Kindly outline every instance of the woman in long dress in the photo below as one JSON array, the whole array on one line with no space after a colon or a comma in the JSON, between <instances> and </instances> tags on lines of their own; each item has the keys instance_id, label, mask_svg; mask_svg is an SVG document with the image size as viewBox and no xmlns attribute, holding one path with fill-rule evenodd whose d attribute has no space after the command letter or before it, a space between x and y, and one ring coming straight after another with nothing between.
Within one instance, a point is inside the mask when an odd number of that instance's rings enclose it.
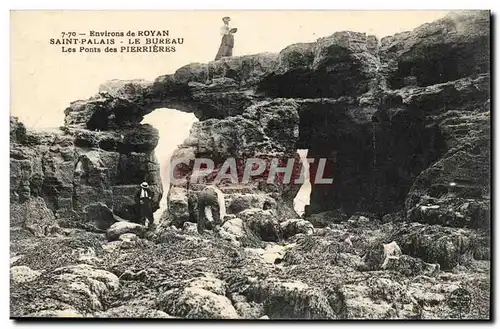
<instances>
[{"instance_id":1,"label":"woman in long dress","mask_svg":"<svg viewBox=\"0 0 500 329\"><path fill-rule=\"evenodd\" d=\"M223 20L224 24L221 28L221 32L222 40L217 54L214 60L218 60L223 57L228 57L232 56L232 53L234 45L234 37L233 33L236 32L236 29L230 29L229 25L230 19L230 17L225 17L221 20Z\"/></svg>"}]
</instances>

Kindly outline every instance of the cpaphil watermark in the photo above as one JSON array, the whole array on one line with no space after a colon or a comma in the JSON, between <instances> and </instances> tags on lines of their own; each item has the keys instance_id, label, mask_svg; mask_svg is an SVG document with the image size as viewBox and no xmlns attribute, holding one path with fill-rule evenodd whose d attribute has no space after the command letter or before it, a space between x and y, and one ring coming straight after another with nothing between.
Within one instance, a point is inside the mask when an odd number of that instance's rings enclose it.
<instances>
[{"instance_id":1,"label":"cpaphil watermark","mask_svg":"<svg viewBox=\"0 0 500 329\"><path fill-rule=\"evenodd\" d=\"M229 158L222 163L216 164L211 158L202 158L190 159L178 158L172 160L169 167L169 178L171 183L176 184L181 184L188 175L191 183L201 183L204 181L209 181L217 184L224 180L229 181L235 184L247 184L253 179L259 179L264 180L268 183L291 184L303 184L308 178L312 185L329 184L333 184L333 160L325 158L310 158L304 159L308 162L309 171L299 158L249 158L245 159Z\"/></svg>"}]
</instances>

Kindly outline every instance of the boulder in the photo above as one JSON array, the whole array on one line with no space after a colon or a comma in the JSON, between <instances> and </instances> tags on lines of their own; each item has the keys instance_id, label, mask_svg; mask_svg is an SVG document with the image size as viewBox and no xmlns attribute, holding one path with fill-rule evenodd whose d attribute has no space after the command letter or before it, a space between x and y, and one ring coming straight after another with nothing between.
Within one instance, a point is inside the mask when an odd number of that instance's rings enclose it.
<instances>
[{"instance_id":1,"label":"boulder","mask_svg":"<svg viewBox=\"0 0 500 329\"><path fill-rule=\"evenodd\" d=\"M87 227L94 228L97 230L106 230L115 222L115 218L111 209L109 209L104 203L98 202L100 203L92 203L84 207L83 210L86 214L86 219L85 224Z\"/></svg>"},{"instance_id":2,"label":"boulder","mask_svg":"<svg viewBox=\"0 0 500 329\"><path fill-rule=\"evenodd\" d=\"M182 228L182 231L187 234L196 235L198 234L197 224L189 222L184 222L184 224Z\"/></svg>"},{"instance_id":3,"label":"boulder","mask_svg":"<svg viewBox=\"0 0 500 329\"><path fill-rule=\"evenodd\" d=\"M81 318L85 316L81 314L81 313L75 310L71 309L65 309L61 310L42 310L28 315L28 317L39 318Z\"/></svg>"},{"instance_id":4,"label":"boulder","mask_svg":"<svg viewBox=\"0 0 500 329\"><path fill-rule=\"evenodd\" d=\"M418 258L416 258L406 255L401 255L401 256L389 258L384 265L384 269L398 272L406 276L411 277L419 275L425 275L431 277L435 276L439 273L440 269L440 265L427 263Z\"/></svg>"},{"instance_id":5,"label":"boulder","mask_svg":"<svg viewBox=\"0 0 500 329\"><path fill-rule=\"evenodd\" d=\"M45 201L40 196L35 198L31 198L22 203L18 203L12 202L10 206L10 215L11 227L20 227L27 230L36 236L44 236L56 232L58 228L58 224L54 214L47 206Z\"/></svg>"},{"instance_id":6,"label":"boulder","mask_svg":"<svg viewBox=\"0 0 500 329\"><path fill-rule=\"evenodd\" d=\"M218 295L204 289L196 288L185 288L184 290L167 292L160 297L162 301L159 306L175 315L190 319L237 319L238 315L228 298L223 296Z\"/></svg>"},{"instance_id":7,"label":"boulder","mask_svg":"<svg viewBox=\"0 0 500 329\"><path fill-rule=\"evenodd\" d=\"M342 212L338 210L332 210L330 211L323 212L312 214L313 215L307 217L306 219L313 224L314 227L325 227L329 225L327 224L340 223L348 220L348 216Z\"/></svg>"},{"instance_id":8,"label":"boulder","mask_svg":"<svg viewBox=\"0 0 500 329\"><path fill-rule=\"evenodd\" d=\"M272 319L331 319L335 318L334 313L330 306L327 298L322 292L299 281L283 281L276 278L269 278L260 281L254 280L250 280L250 285L246 295L252 300L263 304L265 313Z\"/></svg>"},{"instance_id":9,"label":"boulder","mask_svg":"<svg viewBox=\"0 0 500 329\"><path fill-rule=\"evenodd\" d=\"M166 225L173 225L178 227L182 227L182 225L190 219L188 192L185 188L172 185L169 190L167 197L168 202L168 206L162 215L162 220L160 221Z\"/></svg>"},{"instance_id":10,"label":"boulder","mask_svg":"<svg viewBox=\"0 0 500 329\"><path fill-rule=\"evenodd\" d=\"M78 265L68 266L54 270L53 273L61 289L67 289L68 292L75 295L74 298L78 295L83 294L84 298L88 300L91 309L99 310L103 310L103 302L105 295L118 290L119 286L119 279L112 273L105 270L99 269L86 264L80 264Z\"/></svg>"},{"instance_id":11,"label":"boulder","mask_svg":"<svg viewBox=\"0 0 500 329\"><path fill-rule=\"evenodd\" d=\"M465 229L460 229L444 227L437 225L424 225L416 223L407 224L397 229L394 233L393 238L401 246L401 250L406 254L411 256L420 258L426 262L439 264L443 270L450 270L467 259L483 256L478 250L484 244L489 245L489 236L481 233Z\"/></svg>"},{"instance_id":12,"label":"boulder","mask_svg":"<svg viewBox=\"0 0 500 329\"><path fill-rule=\"evenodd\" d=\"M13 313L16 316L55 317L68 317L84 315L103 310L107 300L119 289L119 279L112 273L94 266L86 264L79 264L77 265L69 265L54 269L44 271L36 280L36 285L33 280L29 285L14 282L12 286L14 293L12 301L16 307Z\"/></svg>"},{"instance_id":13,"label":"boulder","mask_svg":"<svg viewBox=\"0 0 500 329\"><path fill-rule=\"evenodd\" d=\"M251 230L249 226L241 219L236 217L234 218L226 219L226 220L219 230L219 234L222 238L231 242L234 246L239 247L258 247L262 246L262 240L257 236L255 232Z\"/></svg>"},{"instance_id":14,"label":"boulder","mask_svg":"<svg viewBox=\"0 0 500 329\"><path fill-rule=\"evenodd\" d=\"M364 282L356 284L345 284L340 287L337 292L338 308L341 312L341 317L344 319L356 320L357 319L394 319L398 317L398 309L394 306L396 302L404 308L412 307L412 303L404 299L405 291L404 286L387 278L372 277Z\"/></svg>"},{"instance_id":15,"label":"boulder","mask_svg":"<svg viewBox=\"0 0 500 329\"><path fill-rule=\"evenodd\" d=\"M178 288L166 291L160 294L158 298L158 307L166 312L183 318L194 319L237 319L238 315L230 300L225 295L226 290L225 283L207 272L204 276L185 281L182 288Z\"/></svg>"},{"instance_id":16,"label":"boulder","mask_svg":"<svg viewBox=\"0 0 500 329\"><path fill-rule=\"evenodd\" d=\"M233 293L230 298L241 319L259 319L263 313L263 309L262 304L253 302L249 302L246 297L237 293Z\"/></svg>"},{"instance_id":17,"label":"boulder","mask_svg":"<svg viewBox=\"0 0 500 329\"><path fill-rule=\"evenodd\" d=\"M123 221L125 222L118 222L114 224L107 230L106 235L109 241L111 241L119 239L122 234L131 233L132 233L138 236L142 236L145 232L145 227L139 224Z\"/></svg>"},{"instance_id":18,"label":"boulder","mask_svg":"<svg viewBox=\"0 0 500 329\"><path fill-rule=\"evenodd\" d=\"M200 288L214 293L222 296L226 295L227 289L228 289L227 284L223 281L215 277L213 273L202 273L202 276L191 279L185 282L187 287L196 288Z\"/></svg>"},{"instance_id":19,"label":"boulder","mask_svg":"<svg viewBox=\"0 0 500 329\"><path fill-rule=\"evenodd\" d=\"M251 208L264 208L264 202L267 201L271 202L272 198L270 198L264 195L254 194L240 194L234 193L228 196L228 202L227 212L233 214L237 214L242 211Z\"/></svg>"},{"instance_id":20,"label":"boulder","mask_svg":"<svg viewBox=\"0 0 500 329\"><path fill-rule=\"evenodd\" d=\"M283 233L283 238L287 239L292 236L298 234L303 234L310 235L314 233L314 228L311 222L305 220L299 219L290 219L281 223L280 222L281 230Z\"/></svg>"},{"instance_id":21,"label":"boulder","mask_svg":"<svg viewBox=\"0 0 500 329\"><path fill-rule=\"evenodd\" d=\"M255 208L251 208L243 211L238 214L238 216L243 222L255 235L259 237L264 241L272 241L276 242L282 237L280 224L279 223L275 212L271 210L264 210Z\"/></svg>"},{"instance_id":22,"label":"boulder","mask_svg":"<svg viewBox=\"0 0 500 329\"><path fill-rule=\"evenodd\" d=\"M103 318L122 319L126 318L128 319L133 318L142 319L146 318L151 319L170 319L175 318L162 311L154 309L151 309L146 306L136 305L121 305L123 306L114 307L110 308L105 311L93 314L93 317L98 318Z\"/></svg>"},{"instance_id":23,"label":"boulder","mask_svg":"<svg viewBox=\"0 0 500 329\"><path fill-rule=\"evenodd\" d=\"M33 270L26 266L13 266L10 270L11 281L12 280L16 283L23 283L32 281L37 279L41 274L41 273L42 272Z\"/></svg>"}]
</instances>

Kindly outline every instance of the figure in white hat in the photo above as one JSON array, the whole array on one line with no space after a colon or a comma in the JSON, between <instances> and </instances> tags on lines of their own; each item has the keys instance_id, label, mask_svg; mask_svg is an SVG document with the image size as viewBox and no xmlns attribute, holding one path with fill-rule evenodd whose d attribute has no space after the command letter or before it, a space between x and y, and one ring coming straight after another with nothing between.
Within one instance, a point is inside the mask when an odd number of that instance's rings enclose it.
<instances>
[{"instance_id":1,"label":"figure in white hat","mask_svg":"<svg viewBox=\"0 0 500 329\"><path fill-rule=\"evenodd\" d=\"M154 219L153 216L152 205L152 201L155 193L151 191L147 182L140 183L140 188L136 195L136 199L138 200L139 212L139 224L145 225L147 227L152 224Z\"/></svg>"}]
</instances>

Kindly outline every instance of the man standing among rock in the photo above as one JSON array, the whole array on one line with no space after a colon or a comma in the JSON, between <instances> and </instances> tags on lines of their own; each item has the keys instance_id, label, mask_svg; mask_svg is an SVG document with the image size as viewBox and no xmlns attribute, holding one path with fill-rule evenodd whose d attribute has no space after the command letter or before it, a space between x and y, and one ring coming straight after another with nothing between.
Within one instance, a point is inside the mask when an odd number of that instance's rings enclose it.
<instances>
[{"instance_id":1,"label":"man standing among rock","mask_svg":"<svg viewBox=\"0 0 500 329\"><path fill-rule=\"evenodd\" d=\"M140 183L140 188L136 195L136 199L138 204L139 210L139 223L147 227L152 224L154 220L153 216L152 205L152 201L155 193L151 191L147 182Z\"/></svg>"},{"instance_id":2,"label":"man standing among rock","mask_svg":"<svg viewBox=\"0 0 500 329\"><path fill-rule=\"evenodd\" d=\"M223 192L215 186L206 186L198 195L198 199L197 203L198 207L198 211L197 228L199 233L201 234L205 228L216 229L220 227L223 223L224 216L226 215L226 210Z\"/></svg>"}]
</instances>

